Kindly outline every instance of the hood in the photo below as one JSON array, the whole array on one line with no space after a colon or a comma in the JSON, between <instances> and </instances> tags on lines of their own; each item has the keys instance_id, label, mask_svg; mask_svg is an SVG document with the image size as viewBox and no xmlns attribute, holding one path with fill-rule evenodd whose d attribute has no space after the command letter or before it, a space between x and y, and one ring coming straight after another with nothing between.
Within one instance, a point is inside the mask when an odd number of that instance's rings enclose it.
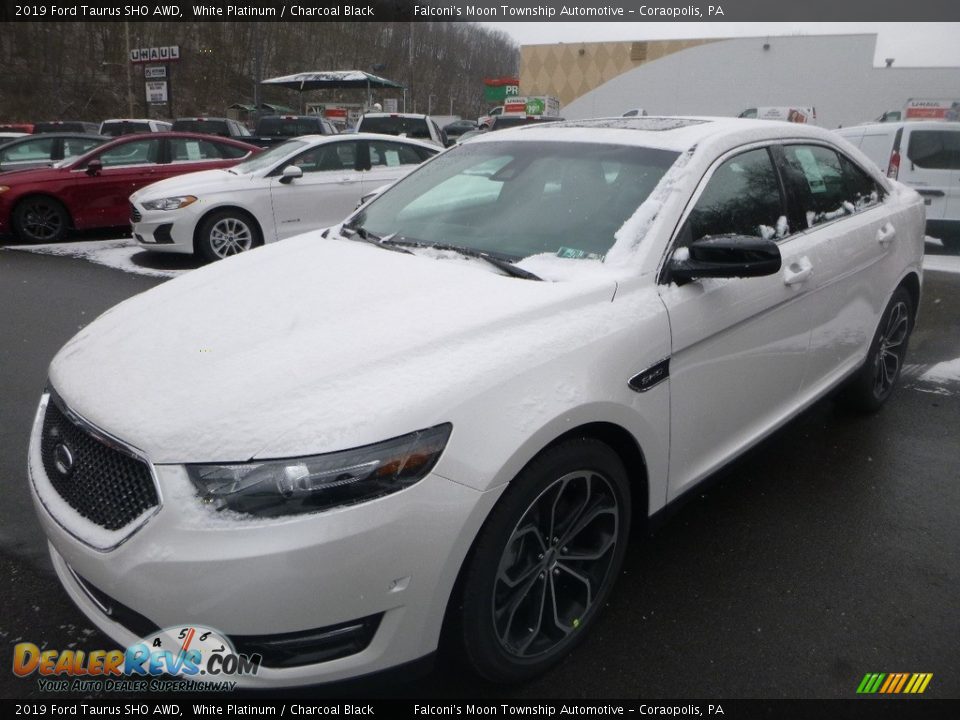
<instances>
[{"instance_id":1,"label":"hood","mask_svg":"<svg viewBox=\"0 0 960 720\"><path fill-rule=\"evenodd\" d=\"M55 168L48 165L47 166L23 169L8 170L0 172L1 184L8 184L12 182L21 183L34 183L62 179L66 173L70 171L66 168Z\"/></svg>"},{"instance_id":2,"label":"hood","mask_svg":"<svg viewBox=\"0 0 960 720\"><path fill-rule=\"evenodd\" d=\"M233 174L224 169L212 169L189 173L169 178L153 183L134 193L130 198L132 202L142 202L146 200L157 199L185 194L192 194L199 195L206 191L215 191L219 192L227 190L232 186L249 186L252 176L248 174Z\"/></svg>"},{"instance_id":3,"label":"hood","mask_svg":"<svg viewBox=\"0 0 960 720\"><path fill-rule=\"evenodd\" d=\"M449 411L470 397L552 357L592 341L608 316L616 284L609 274L589 273L574 282L539 282L503 276L482 262L434 258L398 253L349 239L325 239L310 232L203 268L130 299L101 316L72 339L56 356L50 367L51 384L71 408L102 429L140 448L156 463L233 461L312 454L364 445L450 420Z\"/></svg>"}]
</instances>

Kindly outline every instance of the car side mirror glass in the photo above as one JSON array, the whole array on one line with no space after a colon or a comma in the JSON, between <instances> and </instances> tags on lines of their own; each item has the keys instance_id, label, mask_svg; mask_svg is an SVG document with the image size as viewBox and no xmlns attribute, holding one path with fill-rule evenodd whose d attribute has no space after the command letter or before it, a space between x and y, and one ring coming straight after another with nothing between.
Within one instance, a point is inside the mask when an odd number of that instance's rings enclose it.
<instances>
[{"instance_id":1,"label":"car side mirror glass","mask_svg":"<svg viewBox=\"0 0 960 720\"><path fill-rule=\"evenodd\" d=\"M288 165L282 170L279 182L285 184L291 183L295 179L303 178L303 171L299 166L293 165Z\"/></svg>"},{"instance_id":2,"label":"car side mirror glass","mask_svg":"<svg viewBox=\"0 0 960 720\"><path fill-rule=\"evenodd\" d=\"M779 248L774 241L757 237L738 235L726 235L698 239L678 249L669 261L670 279L680 284L701 278L730 278L767 276L779 272L782 263Z\"/></svg>"},{"instance_id":3,"label":"car side mirror glass","mask_svg":"<svg viewBox=\"0 0 960 720\"><path fill-rule=\"evenodd\" d=\"M92 159L87 163L86 170L86 174L93 176L99 175L102 171L103 167L102 162L98 159Z\"/></svg>"}]
</instances>

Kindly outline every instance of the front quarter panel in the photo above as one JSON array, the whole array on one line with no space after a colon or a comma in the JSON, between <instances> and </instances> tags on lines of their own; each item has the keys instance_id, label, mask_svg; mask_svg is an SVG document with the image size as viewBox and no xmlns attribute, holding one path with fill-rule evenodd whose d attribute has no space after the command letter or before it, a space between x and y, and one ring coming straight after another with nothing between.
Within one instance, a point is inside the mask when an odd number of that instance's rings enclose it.
<instances>
[{"instance_id":1,"label":"front quarter panel","mask_svg":"<svg viewBox=\"0 0 960 720\"><path fill-rule=\"evenodd\" d=\"M615 300L609 304L603 325L591 339L530 367L497 385L494 389L466 400L449 414L455 429L435 473L482 491L508 483L534 457L557 438L583 425L608 422L629 431L644 456L649 485L649 508L651 513L663 505L666 493L667 463L669 443L669 380L641 394L628 387L630 378L670 356L670 332L665 310L652 285L651 275L619 285Z\"/></svg>"}]
</instances>

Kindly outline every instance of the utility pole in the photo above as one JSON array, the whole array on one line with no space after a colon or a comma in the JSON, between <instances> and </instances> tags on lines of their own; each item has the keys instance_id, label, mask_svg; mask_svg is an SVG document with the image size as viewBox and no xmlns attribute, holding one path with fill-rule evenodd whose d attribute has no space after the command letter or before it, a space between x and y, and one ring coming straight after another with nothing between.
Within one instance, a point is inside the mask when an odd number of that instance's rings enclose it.
<instances>
[{"instance_id":1,"label":"utility pole","mask_svg":"<svg viewBox=\"0 0 960 720\"><path fill-rule=\"evenodd\" d=\"M409 29L408 58L408 83L411 105L415 111L415 104L413 91L414 81L413 79L414 75L413 63L414 57L414 22L408 23ZM408 112L406 104L406 95L404 101L404 113Z\"/></svg>"},{"instance_id":2,"label":"utility pole","mask_svg":"<svg viewBox=\"0 0 960 720\"><path fill-rule=\"evenodd\" d=\"M126 56L125 63L126 67L127 83L128 117L133 119L134 113L134 100L132 86L132 65L130 57L130 47L129 22L125 20L124 25L126 52Z\"/></svg>"}]
</instances>

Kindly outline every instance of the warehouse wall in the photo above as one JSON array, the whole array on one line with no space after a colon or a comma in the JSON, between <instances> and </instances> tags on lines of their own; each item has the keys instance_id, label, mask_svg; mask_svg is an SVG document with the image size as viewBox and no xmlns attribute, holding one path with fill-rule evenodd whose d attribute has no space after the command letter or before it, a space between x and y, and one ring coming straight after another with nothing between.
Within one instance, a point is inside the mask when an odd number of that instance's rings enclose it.
<instances>
[{"instance_id":1,"label":"warehouse wall","mask_svg":"<svg viewBox=\"0 0 960 720\"><path fill-rule=\"evenodd\" d=\"M816 106L820 126L831 128L869 121L887 110L900 109L909 97L960 98L960 68L874 68L873 60L876 35L801 36L731 39L684 49L626 71L561 107L561 115L570 119L617 115L632 107L644 107L650 114L712 115L735 116L748 107L789 105Z\"/></svg>"}]
</instances>

